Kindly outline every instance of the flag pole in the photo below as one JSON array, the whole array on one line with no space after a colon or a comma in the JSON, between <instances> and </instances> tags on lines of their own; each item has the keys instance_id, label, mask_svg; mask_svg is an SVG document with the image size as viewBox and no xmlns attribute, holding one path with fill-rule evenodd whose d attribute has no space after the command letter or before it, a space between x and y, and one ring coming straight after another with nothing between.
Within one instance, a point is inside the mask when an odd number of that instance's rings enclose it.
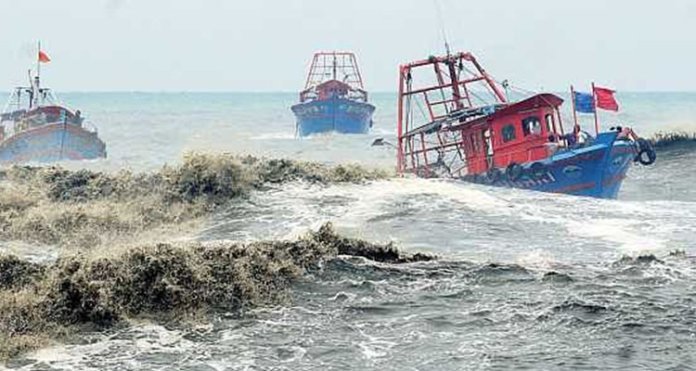
<instances>
[{"instance_id":1,"label":"flag pole","mask_svg":"<svg viewBox=\"0 0 696 371\"><path fill-rule=\"evenodd\" d=\"M578 122L576 105L575 96L575 91L573 86L572 84L570 88L571 92L571 98L573 113L574 122L574 126L573 130L575 130L575 127L579 127Z\"/></svg>"},{"instance_id":2,"label":"flag pole","mask_svg":"<svg viewBox=\"0 0 696 371\"><path fill-rule=\"evenodd\" d=\"M600 125L599 121L597 105L595 84L593 81L592 86L592 91L594 110L594 114L595 124L596 134L598 137L599 133Z\"/></svg>"},{"instance_id":3,"label":"flag pole","mask_svg":"<svg viewBox=\"0 0 696 371\"><path fill-rule=\"evenodd\" d=\"M36 55L37 61L37 76L40 76L40 64L41 66L40 59L41 47L41 43L42 42L38 41L38 50Z\"/></svg>"},{"instance_id":4,"label":"flag pole","mask_svg":"<svg viewBox=\"0 0 696 371\"><path fill-rule=\"evenodd\" d=\"M35 106L39 107L40 83L40 69L41 63L40 58L41 48L41 44L40 39L37 43L38 49L36 56L37 60L37 74L35 79L36 80L31 82L31 85L36 89L34 93L35 105Z\"/></svg>"}]
</instances>

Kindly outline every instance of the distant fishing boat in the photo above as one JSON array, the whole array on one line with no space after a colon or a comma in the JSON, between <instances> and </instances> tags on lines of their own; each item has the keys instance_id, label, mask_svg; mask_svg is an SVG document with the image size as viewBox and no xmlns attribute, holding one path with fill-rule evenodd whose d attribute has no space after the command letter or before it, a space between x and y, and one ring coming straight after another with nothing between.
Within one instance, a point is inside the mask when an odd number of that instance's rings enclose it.
<instances>
[{"instance_id":1,"label":"distant fishing boat","mask_svg":"<svg viewBox=\"0 0 696 371\"><path fill-rule=\"evenodd\" d=\"M441 57L433 57L401 66L398 107L398 168L401 173L411 173L424 177L447 177L489 185L601 198L616 198L629 169L634 162L649 166L656 161L655 152L649 142L637 136L630 128L616 126L609 131L601 132L596 109L616 111L618 107L612 90L594 87L591 94L572 91L575 124L569 134L564 131L560 110L564 99L552 94L538 94L513 102L508 99L508 84L496 82L470 53L449 54ZM580 129L576 113L595 113L595 137Z\"/></svg>"},{"instance_id":2,"label":"distant fishing boat","mask_svg":"<svg viewBox=\"0 0 696 371\"><path fill-rule=\"evenodd\" d=\"M39 46L37 65L37 73L34 77L29 70L29 86L16 88L11 94L7 104L0 117L0 164L12 164L32 162L46 163L64 160L80 160L102 158L106 157L106 146L98 136L96 128L88 128L79 110L73 111L61 105L51 89L42 87L40 83L40 64L51 62L48 56Z\"/></svg>"},{"instance_id":3,"label":"distant fishing boat","mask_svg":"<svg viewBox=\"0 0 696 371\"><path fill-rule=\"evenodd\" d=\"M314 55L304 90L300 94L300 103L291 108L296 117L296 131L299 136L308 136L313 134L331 132L350 134L367 134L372 126L372 116L375 110L374 106L368 103L368 94L365 90L355 54L346 52L319 52Z\"/></svg>"}]
</instances>

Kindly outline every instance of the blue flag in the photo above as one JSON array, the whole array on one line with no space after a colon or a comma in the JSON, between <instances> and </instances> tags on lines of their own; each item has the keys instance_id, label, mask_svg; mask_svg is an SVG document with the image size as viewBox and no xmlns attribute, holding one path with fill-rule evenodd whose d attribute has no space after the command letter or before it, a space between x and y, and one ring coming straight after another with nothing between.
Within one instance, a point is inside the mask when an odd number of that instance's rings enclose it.
<instances>
[{"instance_id":1,"label":"blue flag","mask_svg":"<svg viewBox=\"0 0 696 371\"><path fill-rule=\"evenodd\" d=\"M592 94L576 92L574 92L574 97L573 97L575 104L575 111L582 113L595 113L595 107L594 98Z\"/></svg>"}]
</instances>

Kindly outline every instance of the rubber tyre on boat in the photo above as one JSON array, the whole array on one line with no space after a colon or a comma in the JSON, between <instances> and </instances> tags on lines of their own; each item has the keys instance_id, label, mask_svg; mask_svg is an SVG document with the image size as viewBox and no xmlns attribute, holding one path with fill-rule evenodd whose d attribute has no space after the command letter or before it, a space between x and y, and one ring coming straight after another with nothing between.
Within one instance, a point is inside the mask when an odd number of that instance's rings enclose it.
<instances>
[{"instance_id":1,"label":"rubber tyre on boat","mask_svg":"<svg viewBox=\"0 0 696 371\"><path fill-rule=\"evenodd\" d=\"M495 168L490 168L486 174L486 182L489 184L493 184L501 180L503 174L502 173L499 169Z\"/></svg>"},{"instance_id":2,"label":"rubber tyre on boat","mask_svg":"<svg viewBox=\"0 0 696 371\"><path fill-rule=\"evenodd\" d=\"M522 176L524 172L524 170L522 166L516 163L511 163L506 169L506 175L508 180L514 182L518 181Z\"/></svg>"},{"instance_id":3,"label":"rubber tyre on boat","mask_svg":"<svg viewBox=\"0 0 696 371\"><path fill-rule=\"evenodd\" d=\"M649 166L655 163L657 156L655 151L650 142L642 138L641 137L638 141L639 148L639 152L635 159L638 162L645 166Z\"/></svg>"}]
</instances>

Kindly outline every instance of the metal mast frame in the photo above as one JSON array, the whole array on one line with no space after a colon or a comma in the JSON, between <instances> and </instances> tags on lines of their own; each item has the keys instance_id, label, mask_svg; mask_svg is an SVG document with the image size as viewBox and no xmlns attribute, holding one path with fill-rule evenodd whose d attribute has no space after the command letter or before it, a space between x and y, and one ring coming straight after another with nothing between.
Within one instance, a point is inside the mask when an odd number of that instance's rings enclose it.
<instances>
[{"instance_id":1,"label":"metal mast frame","mask_svg":"<svg viewBox=\"0 0 696 371\"><path fill-rule=\"evenodd\" d=\"M361 72L355 54L351 52L335 52L318 52L314 54L307 77L304 90L300 94L300 101L304 102L309 94L318 86L328 81L335 80L340 81L348 85L353 90L364 96L367 101L367 93L365 90Z\"/></svg>"},{"instance_id":2,"label":"metal mast frame","mask_svg":"<svg viewBox=\"0 0 696 371\"><path fill-rule=\"evenodd\" d=\"M401 65L399 71L398 124L397 168L400 173L414 172L421 176L433 176L433 165L444 166L449 173L460 172L466 167L466 160L463 152L464 140L462 133L442 130L445 126L454 124L459 125L482 115L476 111L488 106L502 106L508 104L506 93L484 69L471 53L458 53L438 57L432 56L427 59ZM435 74L435 83L430 82L417 86L413 86L416 74L424 71ZM493 98L490 103L477 106L476 100L482 100L475 90L477 86ZM424 121L416 122L413 113L414 105L418 107L424 117ZM437 160L432 159L437 155Z\"/></svg>"}]
</instances>

